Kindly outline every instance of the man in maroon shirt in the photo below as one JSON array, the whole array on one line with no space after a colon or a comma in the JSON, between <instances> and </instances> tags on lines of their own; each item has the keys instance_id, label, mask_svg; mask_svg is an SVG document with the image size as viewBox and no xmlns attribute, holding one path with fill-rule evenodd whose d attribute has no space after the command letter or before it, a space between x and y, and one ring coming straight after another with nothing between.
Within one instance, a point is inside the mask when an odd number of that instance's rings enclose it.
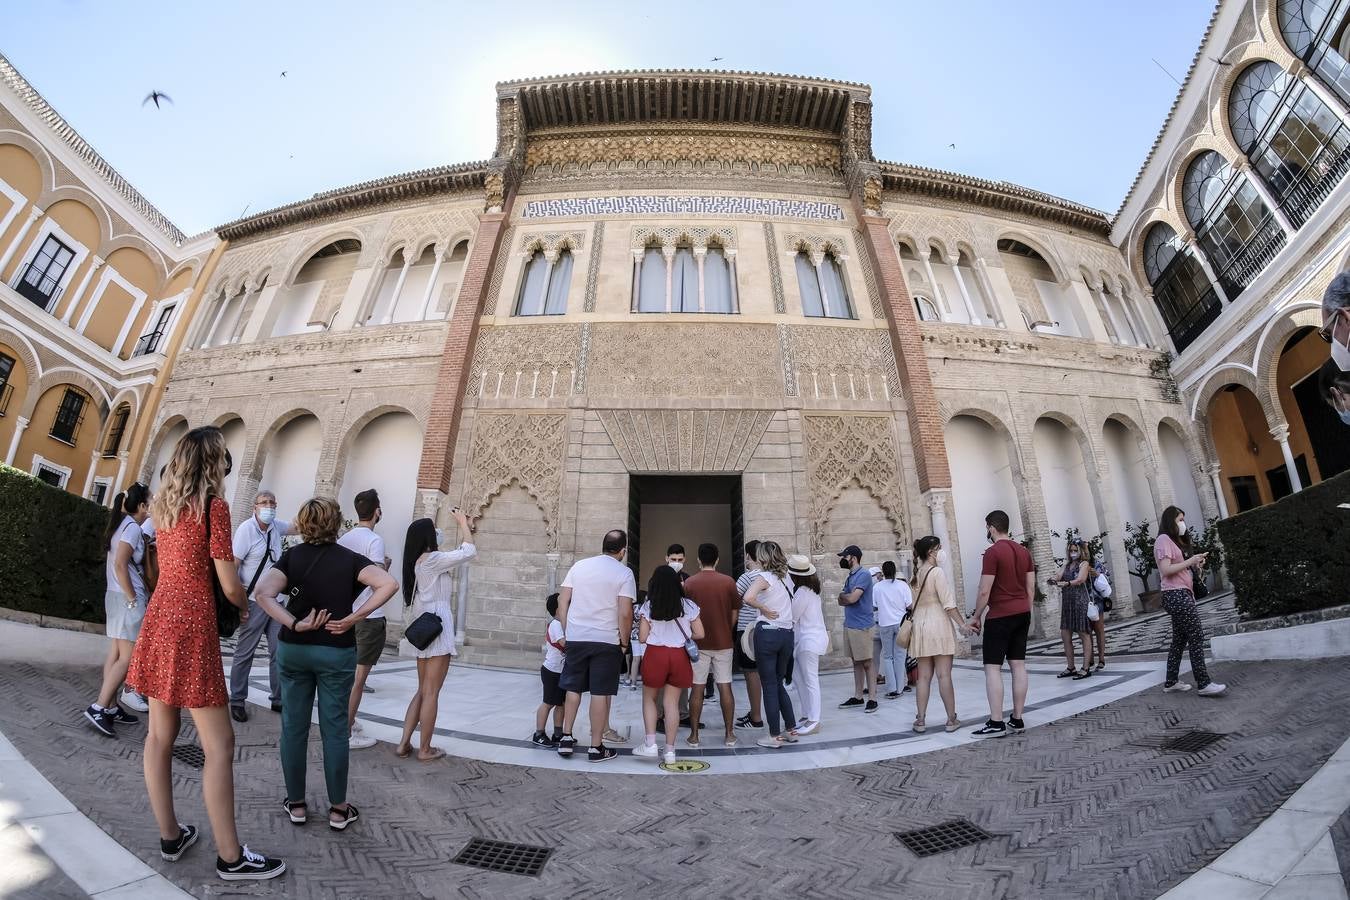
<instances>
[{"instance_id":1,"label":"man in maroon shirt","mask_svg":"<svg viewBox=\"0 0 1350 900\"><path fill-rule=\"evenodd\" d=\"M694 688L690 696L690 734L687 742L693 747L699 746L700 718L704 699L701 687L711 673L717 685L725 732L724 741L727 747L735 746L734 721L734 699L732 691L732 656L733 636L741 599L734 580L716 570L719 558L718 548L709 542L698 547L700 571L684 582L685 595L699 607L699 619L703 624L705 636L697 641L700 651L699 659L694 663Z\"/></svg>"},{"instance_id":2,"label":"man in maroon shirt","mask_svg":"<svg viewBox=\"0 0 1350 900\"><path fill-rule=\"evenodd\" d=\"M993 544L984 553L977 606L969 622L971 631L984 631L983 658L990 719L973 733L980 736L1004 736L1008 731L1021 732L1025 726L1022 718L1028 689L1028 675L1025 665L1026 648L1031 618L1031 602L1035 594L1035 574L1031 555L1025 547L1009 538L1010 520L1006 512L997 509L986 516L987 539ZM1006 658L1012 674L1013 710L1006 726L1003 720L1003 691L1002 664Z\"/></svg>"}]
</instances>

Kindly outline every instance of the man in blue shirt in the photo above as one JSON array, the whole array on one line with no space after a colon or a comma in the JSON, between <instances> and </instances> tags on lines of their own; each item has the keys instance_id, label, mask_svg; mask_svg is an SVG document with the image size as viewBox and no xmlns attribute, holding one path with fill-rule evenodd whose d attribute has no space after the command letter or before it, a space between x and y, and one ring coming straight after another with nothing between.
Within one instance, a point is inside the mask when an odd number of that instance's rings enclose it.
<instances>
[{"instance_id":1,"label":"man in blue shirt","mask_svg":"<svg viewBox=\"0 0 1350 900\"><path fill-rule=\"evenodd\" d=\"M841 568L848 570L849 574L838 599L839 604L844 607L844 619L846 643L849 655L853 662L855 681L855 694L838 706L842 709L863 708L866 713L877 712L877 670L873 662L873 646L875 622L875 613L872 600L873 581L870 572L861 565L863 551L855 545L850 545L838 554ZM864 704L863 695L865 686L867 699Z\"/></svg>"}]
</instances>

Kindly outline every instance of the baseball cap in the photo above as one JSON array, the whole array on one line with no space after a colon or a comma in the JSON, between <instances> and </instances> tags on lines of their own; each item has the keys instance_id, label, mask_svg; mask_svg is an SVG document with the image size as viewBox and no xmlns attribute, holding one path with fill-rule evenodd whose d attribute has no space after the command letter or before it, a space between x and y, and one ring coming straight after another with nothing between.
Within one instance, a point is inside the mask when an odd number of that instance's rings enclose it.
<instances>
[{"instance_id":1,"label":"baseball cap","mask_svg":"<svg viewBox=\"0 0 1350 900\"><path fill-rule=\"evenodd\" d=\"M837 554L840 558L850 556L860 558L862 557L862 551L857 545L849 545Z\"/></svg>"}]
</instances>

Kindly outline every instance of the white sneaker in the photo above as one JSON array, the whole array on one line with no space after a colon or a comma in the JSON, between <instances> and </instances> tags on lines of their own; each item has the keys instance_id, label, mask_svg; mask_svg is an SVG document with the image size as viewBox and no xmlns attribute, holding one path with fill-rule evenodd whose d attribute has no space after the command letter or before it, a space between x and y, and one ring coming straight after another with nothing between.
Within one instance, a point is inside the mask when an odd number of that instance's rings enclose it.
<instances>
[{"instance_id":1,"label":"white sneaker","mask_svg":"<svg viewBox=\"0 0 1350 900\"><path fill-rule=\"evenodd\" d=\"M143 695L130 691L124 690L121 695L121 704L134 711L141 712L148 712L149 708L148 703Z\"/></svg>"},{"instance_id":2,"label":"white sneaker","mask_svg":"<svg viewBox=\"0 0 1350 900\"><path fill-rule=\"evenodd\" d=\"M1178 681L1171 685L1162 687L1164 692L1186 692L1192 690L1191 684L1180 681Z\"/></svg>"},{"instance_id":3,"label":"white sneaker","mask_svg":"<svg viewBox=\"0 0 1350 900\"><path fill-rule=\"evenodd\" d=\"M674 750L666 750L663 756L663 763L668 765L676 763L677 757Z\"/></svg>"},{"instance_id":4,"label":"white sneaker","mask_svg":"<svg viewBox=\"0 0 1350 900\"><path fill-rule=\"evenodd\" d=\"M364 732L360 721L355 721L350 728L350 735L357 735L364 734Z\"/></svg>"},{"instance_id":5,"label":"white sneaker","mask_svg":"<svg viewBox=\"0 0 1350 900\"><path fill-rule=\"evenodd\" d=\"M349 749L354 750L367 749L376 745L377 740L371 736L353 733L349 738Z\"/></svg>"},{"instance_id":6,"label":"white sneaker","mask_svg":"<svg viewBox=\"0 0 1350 900\"><path fill-rule=\"evenodd\" d=\"M1198 690L1198 695L1209 697L1223 695L1226 691L1226 685L1216 682L1212 682Z\"/></svg>"},{"instance_id":7,"label":"white sneaker","mask_svg":"<svg viewBox=\"0 0 1350 900\"><path fill-rule=\"evenodd\" d=\"M820 730L820 723L803 720L803 724L799 725L797 732L798 736L807 736L815 734Z\"/></svg>"},{"instance_id":8,"label":"white sneaker","mask_svg":"<svg viewBox=\"0 0 1350 900\"><path fill-rule=\"evenodd\" d=\"M651 745L644 745L636 748L632 751L634 756L653 759L659 756L659 752L657 746L653 744Z\"/></svg>"}]
</instances>

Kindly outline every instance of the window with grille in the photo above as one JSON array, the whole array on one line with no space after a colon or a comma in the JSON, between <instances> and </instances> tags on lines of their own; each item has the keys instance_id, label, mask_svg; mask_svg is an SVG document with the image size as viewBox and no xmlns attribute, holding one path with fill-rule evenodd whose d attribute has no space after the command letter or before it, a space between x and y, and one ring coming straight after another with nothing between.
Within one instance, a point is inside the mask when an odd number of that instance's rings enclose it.
<instances>
[{"instance_id":1,"label":"window with grille","mask_svg":"<svg viewBox=\"0 0 1350 900\"><path fill-rule=\"evenodd\" d=\"M167 304L162 309L152 330L141 336L133 349L132 356L146 355L158 351L162 344L175 308L175 304Z\"/></svg>"},{"instance_id":2,"label":"window with grille","mask_svg":"<svg viewBox=\"0 0 1350 900\"><path fill-rule=\"evenodd\" d=\"M87 404L87 399L84 394L74 388L67 388L50 430L50 436L67 443L74 444Z\"/></svg>"},{"instance_id":3,"label":"window with grille","mask_svg":"<svg viewBox=\"0 0 1350 900\"><path fill-rule=\"evenodd\" d=\"M74 251L54 236L48 235L36 255L23 272L16 287L18 292L45 310L51 307L60 294L63 280L74 257Z\"/></svg>"},{"instance_id":4,"label":"window with grille","mask_svg":"<svg viewBox=\"0 0 1350 900\"><path fill-rule=\"evenodd\" d=\"M16 360L12 357L0 352L0 416L4 416L7 412L9 404L13 391L13 385L9 382Z\"/></svg>"},{"instance_id":5,"label":"window with grille","mask_svg":"<svg viewBox=\"0 0 1350 900\"><path fill-rule=\"evenodd\" d=\"M60 489L64 489L68 476L67 472L49 465L44 462L39 462L34 473L37 478L47 484Z\"/></svg>"},{"instance_id":6,"label":"window with grille","mask_svg":"<svg viewBox=\"0 0 1350 900\"><path fill-rule=\"evenodd\" d=\"M1178 351L1182 351L1199 337L1218 317L1221 311L1221 303L1203 268L1169 225L1160 222L1154 224L1146 235L1144 249L1145 272L1153 289L1154 299Z\"/></svg>"},{"instance_id":7,"label":"window with grille","mask_svg":"<svg viewBox=\"0 0 1350 900\"><path fill-rule=\"evenodd\" d=\"M102 453L105 458L115 457L118 452L122 443L129 417L129 407L124 405L118 408L114 415L113 421L109 431L108 439Z\"/></svg>"},{"instance_id":8,"label":"window with grille","mask_svg":"<svg viewBox=\"0 0 1350 900\"><path fill-rule=\"evenodd\" d=\"M1198 242L1216 273L1220 285L1230 301L1235 300L1284 245L1286 236L1246 175L1212 149L1195 157L1183 177L1183 208L1190 223L1195 230Z\"/></svg>"}]
</instances>

